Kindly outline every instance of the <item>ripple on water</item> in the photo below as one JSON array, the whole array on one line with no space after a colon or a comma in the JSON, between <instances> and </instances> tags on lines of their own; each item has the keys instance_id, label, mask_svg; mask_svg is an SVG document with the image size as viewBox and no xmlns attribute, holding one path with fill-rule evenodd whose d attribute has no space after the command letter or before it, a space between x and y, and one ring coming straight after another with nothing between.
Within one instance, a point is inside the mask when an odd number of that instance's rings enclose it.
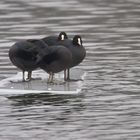
<instances>
[{"instance_id":1,"label":"ripple on water","mask_svg":"<svg viewBox=\"0 0 140 140\"><path fill-rule=\"evenodd\" d=\"M2 0L0 3L0 20L1 18L0 27L0 79L6 78L17 73L18 69L12 65L8 58L8 51L11 45L17 40L33 38L41 38L47 35L56 35L61 31L66 31L70 38L75 34L80 34L83 38L84 45L87 51L86 59L77 67L87 72L84 82L82 94L74 97L68 96L37 95L35 96L32 95L15 97L8 98L4 96L0 96L0 123L1 139L5 140L14 139L31 139L35 140L42 139L77 139L75 140L96 139L114 140L123 139L139 139L140 125L139 121L140 119L140 99L139 95L140 89L139 85L140 83L140 60L139 55L140 51L139 22L140 18L139 13L140 11L139 0L128 0L124 1L120 0L114 1L106 0L102 1L98 0L78 0L66 1L62 0L58 1L44 0L15 0L10 2L9 0Z\"/></svg>"}]
</instances>

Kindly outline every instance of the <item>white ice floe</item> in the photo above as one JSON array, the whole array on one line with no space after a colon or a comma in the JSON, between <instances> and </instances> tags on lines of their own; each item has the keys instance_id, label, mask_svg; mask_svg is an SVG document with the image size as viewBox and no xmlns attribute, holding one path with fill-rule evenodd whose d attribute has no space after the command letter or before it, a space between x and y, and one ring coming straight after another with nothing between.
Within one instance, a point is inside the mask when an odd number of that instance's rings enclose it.
<instances>
[{"instance_id":1,"label":"white ice floe","mask_svg":"<svg viewBox=\"0 0 140 140\"><path fill-rule=\"evenodd\" d=\"M80 70L73 70L71 71L71 75L72 79L82 79L80 80L79 80L71 82L64 82L63 77L64 76L63 72L56 74L55 75L55 80L58 81L58 84L47 84L48 74L41 70L37 70L33 72L32 77L35 79L29 82L22 82L22 72L19 72L15 75L11 77L4 79L0 81L0 95L6 95L28 94L30 93L35 94L43 93L60 94L77 94L81 92L83 84L84 77L87 76L85 75L87 74ZM25 73L25 76L27 76L27 73Z\"/></svg>"}]
</instances>

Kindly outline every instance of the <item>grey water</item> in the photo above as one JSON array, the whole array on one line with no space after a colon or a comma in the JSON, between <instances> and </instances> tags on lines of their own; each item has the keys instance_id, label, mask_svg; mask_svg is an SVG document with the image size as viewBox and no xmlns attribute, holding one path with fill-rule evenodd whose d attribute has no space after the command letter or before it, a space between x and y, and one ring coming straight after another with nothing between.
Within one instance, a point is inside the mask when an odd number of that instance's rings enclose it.
<instances>
[{"instance_id":1,"label":"grey water","mask_svg":"<svg viewBox=\"0 0 140 140\"><path fill-rule=\"evenodd\" d=\"M13 66L8 58L8 50L13 43L21 39L36 38L41 38L50 35L56 35L63 31L67 32L70 39L76 34L80 34L83 39L83 45L85 46L87 53L85 60L78 67L87 73L84 82L82 89L82 93L78 95L21 95L14 97L0 96L0 140L136 140L140 139L140 0L73 0L69 1L65 0L13 0L1 0L0 3L0 80L16 74L19 70Z\"/></svg>"}]
</instances>

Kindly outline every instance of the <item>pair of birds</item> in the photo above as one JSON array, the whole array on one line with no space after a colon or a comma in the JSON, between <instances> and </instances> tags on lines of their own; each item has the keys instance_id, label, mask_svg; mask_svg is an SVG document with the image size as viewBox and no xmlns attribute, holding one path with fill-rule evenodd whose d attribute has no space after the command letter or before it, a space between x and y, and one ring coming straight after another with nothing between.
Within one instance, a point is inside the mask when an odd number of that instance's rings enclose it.
<instances>
[{"instance_id":1,"label":"pair of birds","mask_svg":"<svg viewBox=\"0 0 140 140\"><path fill-rule=\"evenodd\" d=\"M30 39L16 42L9 50L9 57L12 63L17 67L22 70L23 74L23 78L22 76L23 81L30 81L32 78L32 71L38 68L39 67L45 71L49 74L49 77L48 82L52 84L53 80L54 73L57 73L61 71L64 71L64 79L65 81L70 80L70 68L71 68L77 65L82 62L82 61L85 57L86 53L86 51L82 44L82 40L81 36L77 35L74 36L73 40L70 40L65 32L61 32L58 36L49 36L42 39ZM25 79L25 71L27 71L28 72L27 79Z\"/></svg>"}]
</instances>

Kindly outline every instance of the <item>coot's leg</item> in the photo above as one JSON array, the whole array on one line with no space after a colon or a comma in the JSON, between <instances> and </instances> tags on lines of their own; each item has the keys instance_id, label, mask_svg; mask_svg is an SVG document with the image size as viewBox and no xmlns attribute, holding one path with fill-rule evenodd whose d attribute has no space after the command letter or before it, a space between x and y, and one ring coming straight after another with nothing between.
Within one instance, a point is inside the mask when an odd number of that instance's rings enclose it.
<instances>
[{"instance_id":1,"label":"coot's leg","mask_svg":"<svg viewBox=\"0 0 140 140\"><path fill-rule=\"evenodd\" d=\"M70 81L70 69L66 69L65 71L64 69L64 80L66 81Z\"/></svg>"},{"instance_id":2,"label":"coot's leg","mask_svg":"<svg viewBox=\"0 0 140 140\"><path fill-rule=\"evenodd\" d=\"M27 80L28 81L32 80L31 79L32 71L28 71Z\"/></svg>"},{"instance_id":3,"label":"coot's leg","mask_svg":"<svg viewBox=\"0 0 140 140\"><path fill-rule=\"evenodd\" d=\"M54 73L50 72L49 74L48 83L53 83L53 79Z\"/></svg>"},{"instance_id":4,"label":"coot's leg","mask_svg":"<svg viewBox=\"0 0 140 140\"><path fill-rule=\"evenodd\" d=\"M25 71L23 69L22 74L22 81L25 82Z\"/></svg>"},{"instance_id":5,"label":"coot's leg","mask_svg":"<svg viewBox=\"0 0 140 140\"><path fill-rule=\"evenodd\" d=\"M67 69L65 69L64 72L64 81L67 81Z\"/></svg>"},{"instance_id":6,"label":"coot's leg","mask_svg":"<svg viewBox=\"0 0 140 140\"><path fill-rule=\"evenodd\" d=\"M67 80L70 80L70 69L67 69Z\"/></svg>"}]
</instances>

